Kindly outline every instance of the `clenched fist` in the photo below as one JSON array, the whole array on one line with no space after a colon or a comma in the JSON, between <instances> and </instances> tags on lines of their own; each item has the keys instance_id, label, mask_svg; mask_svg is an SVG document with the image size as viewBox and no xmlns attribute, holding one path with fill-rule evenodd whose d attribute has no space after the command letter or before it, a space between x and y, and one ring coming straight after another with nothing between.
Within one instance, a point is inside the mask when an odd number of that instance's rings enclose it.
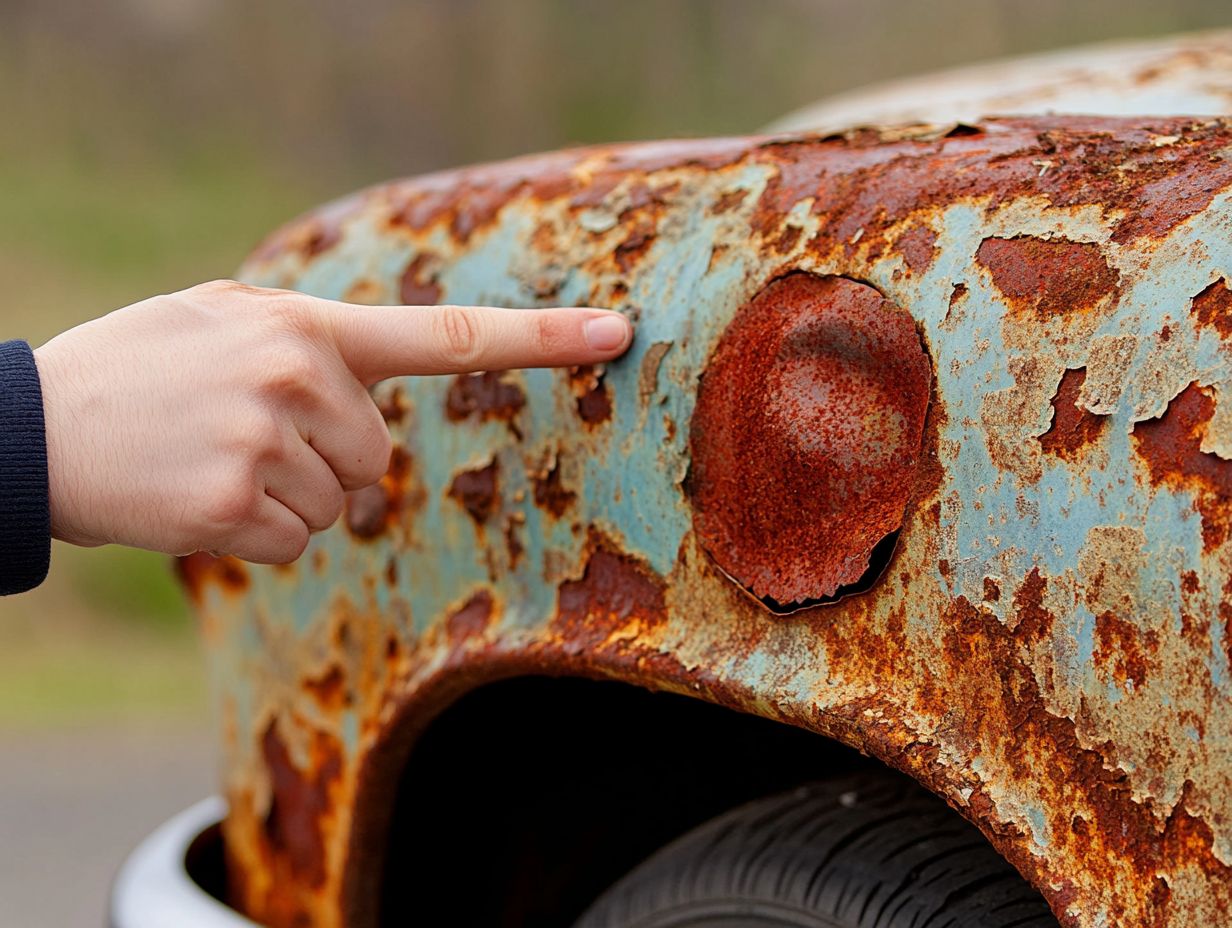
<instances>
[{"instance_id":1,"label":"clenched fist","mask_svg":"<svg viewBox=\"0 0 1232 928\"><path fill-rule=\"evenodd\" d=\"M387 469L391 448L387 428L367 389L390 376L585 364L612 359L626 349L632 337L629 323L617 313L594 309L515 310L473 307L366 307L222 281L143 301L67 331L36 350L45 408L53 536L80 545L118 543L176 554L206 550L264 563L291 562L303 552L310 533L331 526L342 510L344 492L377 482Z\"/></svg>"}]
</instances>

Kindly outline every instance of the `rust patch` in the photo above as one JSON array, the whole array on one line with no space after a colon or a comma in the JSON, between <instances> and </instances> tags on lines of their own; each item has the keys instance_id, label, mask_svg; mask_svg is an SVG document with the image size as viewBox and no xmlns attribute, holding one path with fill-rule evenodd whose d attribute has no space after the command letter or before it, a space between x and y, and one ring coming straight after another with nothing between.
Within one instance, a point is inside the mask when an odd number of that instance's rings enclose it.
<instances>
[{"instance_id":1,"label":"rust patch","mask_svg":"<svg viewBox=\"0 0 1232 928\"><path fill-rule=\"evenodd\" d=\"M749 193L748 189L736 189L725 192L718 197L710 209L711 215L720 215L738 209L743 203Z\"/></svg>"},{"instance_id":2,"label":"rust patch","mask_svg":"<svg viewBox=\"0 0 1232 928\"><path fill-rule=\"evenodd\" d=\"M1098 665L1109 667L1115 680L1122 684L1131 683L1134 688L1139 688L1146 682L1148 661L1139 638L1138 628L1109 610L1096 615L1095 629L1096 643L1094 658Z\"/></svg>"},{"instance_id":3,"label":"rust patch","mask_svg":"<svg viewBox=\"0 0 1232 928\"><path fill-rule=\"evenodd\" d=\"M446 395L445 413L450 422L459 422L474 418L482 422L495 420L505 422L515 436L520 438L520 432L515 423L516 417L525 404L525 396L520 386L504 379L503 372L483 372L484 373L458 375L453 381Z\"/></svg>"},{"instance_id":4,"label":"rust patch","mask_svg":"<svg viewBox=\"0 0 1232 928\"><path fill-rule=\"evenodd\" d=\"M613 257L621 273L630 274L653 245L656 235L655 225L651 220L639 221L629 233L615 248Z\"/></svg>"},{"instance_id":5,"label":"rust patch","mask_svg":"<svg viewBox=\"0 0 1232 928\"><path fill-rule=\"evenodd\" d=\"M975 743L992 731L1002 743L997 750L1014 778L1042 783L1043 794L1048 796L1052 839L1065 844L1064 858L1079 860L1125 860L1137 875L1137 886L1147 886L1155 874L1197 865L1212 879L1226 880L1232 877L1232 869L1220 864L1211 851L1211 832L1204 822L1187 814L1184 796L1168 817L1162 833L1151 804L1135 801L1126 771L1117 768L1099 749L1083 746L1074 720L1049 712L1030 664L1025 661L1016 638L994 616L986 616L961 597L955 602L943 643L951 664L964 668L965 691L952 694L968 709L955 719L958 743ZM1029 873L1028 853L1013 833L989 835L1018 868ZM998 817L995 808L979 809L973 796L971 807L984 821ZM1054 891L1047 893L1056 911L1065 894ZM1140 896L1136 901L1144 907L1148 901Z\"/></svg>"},{"instance_id":6,"label":"rust patch","mask_svg":"<svg viewBox=\"0 0 1232 928\"><path fill-rule=\"evenodd\" d=\"M518 514L511 513L506 520L504 530L504 536L510 571L516 570L524 553L525 549L519 535L522 520L514 517Z\"/></svg>"},{"instance_id":7,"label":"rust patch","mask_svg":"<svg viewBox=\"0 0 1232 928\"><path fill-rule=\"evenodd\" d=\"M332 811L331 791L342 771L342 748L337 742L319 732L314 732L310 770L302 771L294 765L287 749L278 733L276 723L271 722L262 737L262 754L270 779L271 795L269 809L264 822L264 830L273 851L285 858L294 877L308 887L319 888L325 882L326 870L323 821Z\"/></svg>"},{"instance_id":8,"label":"rust patch","mask_svg":"<svg viewBox=\"0 0 1232 928\"><path fill-rule=\"evenodd\" d=\"M1137 450L1149 469L1152 483L1190 491L1193 495L1195 507L1201 516L1204 550L1209 551L1225 543L1232 527L1232 463L1201 449L1205 428L1215 411L1214 401L1208 390L1194 382L1172 399L1163 415L1158 418L1137 423L1132 431Z\"/></svg>"},{"instance_id":9,"label":"rust patch","mask_svg":"<svg viewBox=\"0 0 1232 928\"><path fill-rule=\"evenodd\" d=\"M449 615L447 622L447 628L450 638L458 641L483 636L493 616L493 600L491 594L484 589L472 595L465 604Z\"/></svg>"},{"instance_id":10,"label":"rust patch","mask_svg":"<svg viewBox=\"0 0 1232 928\"><path fill-rule=\"evenodd\" d=\"M404 421L409 410L409 405L402 387L396 384L385 392L377 404L383 418L387 424L392 425L400 424Z\"/></svg>"},{"instance_id":11,"label":"rust patch","mask_svg":"<svg viewBox=\"0 0 1232 928\"><path fill-rule=\"evenodd\" d=\"M897 238L896 248L903 257L908 268L915 274L924 273L931 265L937 251L936 245L937 233L931 228L924 226L915 226Z\"/></svg>"},{"instance_id":12,"label":"rust patch","mask_svg":"<svg viewBox=\"0 0 1232 928\"><path fill-rule=\"evenodd\" d=\"M327 671L317 677L308 677L303 680L303 687L325 711L336 712L350 705L351 699L343 670L338 664L332 664Z\"/></svg>"},{"instance_id":13,"label":"rust patch","mask_svg":"<svg viewBox=\"0 0 1232 928\"><path fill-rule=\"evenodd\" d=\"M434 256L421 252L413 258L406 268L400 280L400 299L403 304L412 306L421 305L434 305L439 303L442 293L438 280L437 262Z\"/></svg>"},{"instance_id":14,"label":"rust patch","mask_svg":"<svg viewBox=\"0 0 1232 928\"><path fill-rule=\"evenodd\" d=\"M306 258L311 259L330 249L340 242L342 237L340 226L318 223L307 235L303 244L303 253Z\"/></svg>"},{"instance_id":15,"label":"rust patch","mask_svg":"<svg viewBox=\"0 0 1232 928\"><path fill-rule=\"evenodd\" d=\"M1032 568L1014 595L1015 623L1012 629L1016 637L1029 643L1039 642L1048 637L1051 632L1054 621L1054 615L1042 605L1048 582L1041 574L1038 568Z\"/></svg>"},{"instance_id":16,"label":"rust patch","mask_svg":"<svg viewBox=\"0 0 1232 928\"><path fill-rule=\"evenodd\" d=\"M535 504L556 518L561 518L573 504L576 499L576 493L563 486L561 482L559 457L555 457L550 467L538 471L532 474L533 490L533 497Z\"/></svg>"},{"instance_id":17,"label":"rust patch","mask_svg":"<svg viewBox=\"0 0 1232 928\"><path fill-rule=\"evenodd\" d=\"M370 540L381 535L397 522L400 513L417 508L422 504L424 494L421 486L413 485L412 458L405 448L395 444L391 454L390 465L384 477L376 484L347 493L344 511L344 522L351 535L362 540Z\"/></svg>"},{"instance_id":18,"label":"rust patch","mask_svg":"<svg viewBox=\"0 0 1232 928\"><path fill-rule=\"evenodd\" d=\"M1052 425L1039 439L1042 450L1067 460L1074 460L1084 448L1098 439L1107 423L1107 417L1094 415L1079 405L1080 393L1086 378L1086 368L1077 368L1064 371L1052 404L1054 412Z\"/></svg>"},{"instance_id":19,"label":"rust patch","mask_svg":"<svg viewBox=\"0 0 1232 928\"><path fill-rule=\"evenodd\" d=\"M813 198L812 213L827 218L814 243L821 254L836 250L851 255L858 241L874 258L884 250L887 233L911 214L964 199L984 199L990 209L1028 195L1062 208L1098 203L1106 212L1123 211L1112 237L1117 244L1143 237L1159 238L1209 205L1214 195L1232 183L1232 162L1220 155L1226 143L1226 128L1217 120L1089 117L1054 115L1043 118L990 118L978 133L889 137L877 129L858 130L820 140L779 140L753 149L750 158L778 169L759 200L752 222L759 232L778 228L783 215L804 198ZM1164 159L1155 141L1162 135L1178 136ZM1051 166L1041 174L1041 161Z\"/></svg>"},{"instance_id":20,"label":"rust patch","mask_svg":"<svg viewBox=\"0 0 1232 928\"><path fill-rule=\"evenodd\" d=\"M1213 283L1192 299L1191 311L1200 326L1214 329L1223 338L1232 337L1232 289L1229 289L1227 280L1222 278Z\"/></svg>"},{"instance_id":21,"label":"rust patch","mask_svg":"<svg viewBox=\"0 0 1232 928\"><path fill-rule=\"evenodd\" d=\"M576 400L576 408L581 419L589 425L598 425L609 420L612 413L612 401L605 383L603 367L586 365L569 369L569 381Z\"/></svg>"},{"instance_id":22,"label":"rust patch","mask_svg":"<svg viewBox=\"0 0 1232 928\"><path fill-rule=\"evenodd\" d=\"M494 459L484 467L458 472L447 491L448 496L460 504L478 525L484 525L498 504L497 486L498 462Z\"/></svg>"},{"instance_id":23,"label":"rust patch","mask_svg":"<svg viewBox=\"0 0 1232 928\"><path fill-rule=\"evenodd\" d=\"M593 548L581 579L564 582L559 588L557 615L553 625L565 649L582 656L599 654L608 649L622 650L626 645L634 646L637 632L660 626L666 617L664 582L641 562L613 548L604 540L592 535L590 542Z\"/></svg>"},{"instance_id":24,"label":"rust patch","mask_svg":"<svg viewBox=\"0 0 1232 928\"><path fill-rule=\"evenodd\" d=\"M1029 313L1042 321L1069 314L1090 311L1103 300L1115 297L1119 281L1118 274L1108 265L1097 244L1043 239L1024 236L1009 239L989 238L984 240L977 251L976 260L989 271L995 284L1016 312Z\"/></svg>"},{"instance_id":25,"label":"rust patch","mask_svg":"<svg viewBox=\"0 0 1232 928\"><path fill-rule=\"evenodd\" d=\"M175 571L190 600L197 605L201 605L204 585L213 579L223 591L234 594L240 594L246 591L250 584L248 571L243 561L230 556L216 557L205 552L197 552L190 555L176 558L174 564Z\"/></svg>"},{"instance_id":26,"label":"rust patch","mask_svg":"<svg viewBox=\"0 0 1232 928\"><path fill-rule=\"evenodd\" d=\"M772 609L786 611L834 595L866 574L875 549L898 529L913 485L931 387L931 369L911 318L871 287L845 279L796 273L772 282L738 313L720 341L701 384L690 436L692 468L687 484L694 507L694 526L703 545L723 570Z\"/></svg>"}]
</instances>

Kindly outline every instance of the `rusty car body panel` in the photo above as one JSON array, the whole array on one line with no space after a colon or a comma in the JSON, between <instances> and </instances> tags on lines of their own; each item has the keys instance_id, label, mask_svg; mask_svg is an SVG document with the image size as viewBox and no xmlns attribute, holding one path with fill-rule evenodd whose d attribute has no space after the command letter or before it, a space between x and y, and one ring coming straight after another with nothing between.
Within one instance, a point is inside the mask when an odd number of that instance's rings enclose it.
<instances>
[{"instance_id":1,"label":"rusty car body panel","mask_svg":"<svg viewBox=\"0 0 1232 928\"><path fill-rule=\"evenodd\" d=\"M1172 113L1219 116L1232 112L1232 31L1225 29L1134 41L1116 41L961 66L938 72L894 80L835 95L772 122L769 132L839 132L854 125L946 121L978 121L988 115L1059 113L1127 116Z\"/></svg>"},{"instance_id":2,"label":"rusty car body panel","mask_svg":"<svg viewBox=\"0 0 1232 928\"><path fill-rule=\"evenodd\" d=\"M917 778L959 810L1044 894L1065 926L1224 925L1232 902L1232 121L1212 118L1048 117L948 126L594 147L378 186L293 222L266 241L243 270L244 280L364 303L590 304L621 309L638 322L630 354L602 368L387 381L375 391L397 447L381 485L350 496L345 517L290 567L262 568L196 554L180 566L202 616L223 732L227 851L236 905L264 925L366 926L378 868L362 864L382 825L373 798L428 720L466 690L525 672L600 677L676 692L786 722L854 746Z\"/></svg>"}]
</instances>

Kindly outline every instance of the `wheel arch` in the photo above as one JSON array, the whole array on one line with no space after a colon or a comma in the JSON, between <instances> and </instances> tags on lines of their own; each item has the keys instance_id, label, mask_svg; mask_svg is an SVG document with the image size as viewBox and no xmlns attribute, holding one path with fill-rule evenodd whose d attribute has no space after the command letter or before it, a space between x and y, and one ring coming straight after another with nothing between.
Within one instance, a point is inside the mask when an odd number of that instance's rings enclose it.
<instances>
[{"instance_id":1,"label":"wheel arch","mask_svg":"<svg viewBox=\"0 0 1232 928\"><path fill-rule=\"evenodd\" d=\"M499 924L478 894L466 903L481 910L438 909L438 905L456 905L460 889L515 877L540 864L534 891L500 895L502 913L536 917L534 924L567 926L595 894L663 843L735 805L820 778L875 767L889 768L916 780L975 826L1021 875L1054 901L992 816L956 803L939 765L926 766L854 720L819 714L809 723L794 712L759 701L758 712L745 694L708 688L704 691L569 663L506 655L480 664L461 662L444 666L409 694L359 768L341 899L344 923L360 928L407 923L407 915L426 925L445 913L464 922ZM692 791L684 805L673 802L683 781L671 763L689 763L706 778L691 781ZM595 847L596 818L599 832L614 821L629 828L617 846ZM583 866L568 862L569 884L562 881L559 852L582 847L592 853ZM512 833L505 826L521 821L534 832ZM483 849L463 859L465 842ZM510 764L493 764L493 754L503 752ZM514 743L524 751L517 759L507 755ZM717 763L722 754L733 760L727 767ZM553 902L549 921L542 905Z\"/></svg>"}]
</instances>

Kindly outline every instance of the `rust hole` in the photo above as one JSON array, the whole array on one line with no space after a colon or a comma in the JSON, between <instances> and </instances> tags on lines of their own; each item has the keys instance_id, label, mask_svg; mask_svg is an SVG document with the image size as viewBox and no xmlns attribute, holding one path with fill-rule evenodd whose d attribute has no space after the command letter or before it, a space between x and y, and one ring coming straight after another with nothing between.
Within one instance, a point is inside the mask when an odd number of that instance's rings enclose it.
<instances>
[{"instance_id":1,"label":"rust hole","mask_svg":"<svg viewBox=\"0 0 1232 928\"><path fill-rule=\"evenodd\" d=\"M893 558L900 532L895 530L875 544L868 557L868 565L863 574L854 582L840 586L831 595L791 602L781 602L770 596L755 597L766 608L777 615L785 616L817 606L832 605L847 597L867 592L878 582Z\"/></svg>"},{"instance_id":2,"label":"rust hole","mask_svg":"<svg viewBox=\"0 0 1232 928\"><path fill-rule=\"evenodd\" d=\"M702 546L725 573L770 610L781 615L871 589L889 563L913 483L931 387L931 367L911 317L869 285L842 278L793 273L771 282L739 311L722 336L700 384L690 435L691 465L685 488L693 503L694 527Z\"/></svg>"}]
</instances>

